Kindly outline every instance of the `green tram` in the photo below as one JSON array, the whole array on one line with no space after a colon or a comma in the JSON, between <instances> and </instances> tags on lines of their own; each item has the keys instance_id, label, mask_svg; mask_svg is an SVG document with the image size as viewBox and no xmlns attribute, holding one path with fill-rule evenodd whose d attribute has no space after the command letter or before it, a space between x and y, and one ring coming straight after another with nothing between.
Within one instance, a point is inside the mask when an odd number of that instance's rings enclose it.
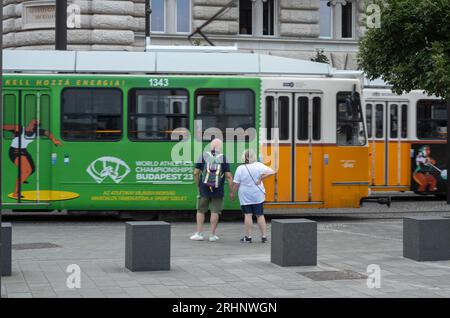
<instances>
[{"instance_id":1,"label":"green tram","mask_svg":"<svg viewBox=\"0 0 450 318\"><path fill-rule=\"evenodd\" d=\"M341 206L358 206L361 198L367 195L367 145L360 106L349 104L348 98L339 105L339 98L360 89L357 80L334 78L328 65L268 56L230 52L73 52L5 51L3 89L2 176L2 208L16 210L106 210L110 211L195 210L197 191L193 181L194 162L212 136L208 134L207 128L216 127L225 134L226 128L255 128L258 133L232 144L233 156L225 136L224 148L226 155L240 158L239 150L253 141L260 147L268 147L267 136L259 133L261 127L280 128L282 141L289 134L289 142L285 142L279 155L282 163L279 174L268 188L269 201L275 205L332 207ZM309 150L319 149L326 162L313 168L309 160L309 189L314 192L305 199L296 199L296 162L301 162L299 148ZM309 141L294 139L299 114L296 100L306 102L307 118L319 125L319 136L311 131ZM358 113L352 123L354 130L339 138L339 112L343 105L351 108ZM336 169L336 178L326 171L336 157L337 162L344 160L334 146L341 141L348 152L346 165ZM336 110L336 95L338 99L337 115L328 119L327 102ZM225 209L239 209L238 201L225 200ZM188 160L173 160L173 151L183 155ZM270 78L272 89L265 87L263 76ZM355 168L355 173L349 180L348 167ZM317 115L317 101L322 101L322 109ZM342 201L336 201L340 193L345 193ZM175 141L171 133L179 133ZM291 163L289 174L285 171Z\"/></svg>"}]
</instances>

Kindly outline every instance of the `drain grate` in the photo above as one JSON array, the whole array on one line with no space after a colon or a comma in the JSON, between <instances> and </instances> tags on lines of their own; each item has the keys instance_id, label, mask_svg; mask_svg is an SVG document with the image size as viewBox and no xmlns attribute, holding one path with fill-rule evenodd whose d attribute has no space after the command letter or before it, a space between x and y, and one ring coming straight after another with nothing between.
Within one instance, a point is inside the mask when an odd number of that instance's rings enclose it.
<instances>
[{"instance_id":1,"label":"drain grate","mask_svg":"<svg viewBox=\"0 0 450 318\"><path fill-rule=\"evenodd\" d=\"M300 274L315 281L319 281L342 280L350 280L363 279L367 279L367 276L351 270L344 270L340 271L322 271L302 272L298 272L298 274Z\"/></svg>"},{"instance_id":2,"label":"drain grate","mask_svg":"<svg viewBox=\"0 0 450 318\"><path fill-rule=\"evenodd\" d=\"M13 249L18 250L38 249L57 248L62 246L60 246L52 243L44 242L40 242L36 243L27 243L13 244L12 247Z\"/></svg>"}]
</instances>

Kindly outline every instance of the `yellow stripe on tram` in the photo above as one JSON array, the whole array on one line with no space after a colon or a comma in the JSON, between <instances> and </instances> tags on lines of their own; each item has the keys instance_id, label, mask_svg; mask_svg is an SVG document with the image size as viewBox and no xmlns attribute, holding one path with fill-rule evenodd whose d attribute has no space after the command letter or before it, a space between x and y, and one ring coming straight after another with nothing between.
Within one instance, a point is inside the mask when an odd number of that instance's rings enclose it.
<instances>
[{"instance_id":1,"label":"yellow stripe on tram","mask_svg":"<svg viewBox=\"0 0 450 318\"><path fill-rule=\"evenodd\" d=\"M35 190L31 191L21 191L22 196L21 200L28 201L42 201L58 201L69 200L74 199L79 197L79 194L72 192L63 191L47 190L42 190L38 191ZM7 196L13 199L17 199L12 192Z\"/></svg>"}]
</instances>

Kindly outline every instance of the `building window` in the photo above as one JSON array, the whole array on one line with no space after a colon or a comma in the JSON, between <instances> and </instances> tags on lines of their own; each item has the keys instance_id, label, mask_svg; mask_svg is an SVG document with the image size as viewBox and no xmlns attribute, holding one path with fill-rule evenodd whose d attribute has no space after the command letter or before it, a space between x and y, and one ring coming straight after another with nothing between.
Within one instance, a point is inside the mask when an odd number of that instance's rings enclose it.
<instances>
[{"instance_id":1,"label":"building window","mask_svg":"<svg viewBox=\"0 0 450 318\"><path fill-rule=\"evenodd\" d=\"M243 35L268 36L275 35L276 15L276 9L275 0L239 0L239 33Z\"/></svg>"},{"instance_id":2,"label":"building window","mask_svg":"<svg viewBox=\"0 0 450 318\"><path fill-rule=\"evenodd\" d=\"M188 128L188 94L186 90L163 89L132 89L129 95L128 138L133 141L146 140L171 140L172 133L176 130L182 131Z\"/></svg>"},{"instance_id":3,"label":"building window","mask_svg":"<svg viewBox=\"0 0 450 318\"><path fill-rule=\"evenodd\" d=\"M330 5L328 4L330 0L321 0L320 3L320 36L326 38L331 38L332 36L332 9Z\"/></svg>"},{"instance_id":4,"label":"building window","mask_svg":"<svg viewBox=\"0 0 450 318\"><path fill-rule=\"evenodd\" d=\"M263 0L263 35L274 35L274 27L275 7L274 0Z\"/></svg>"},{"instance_id":5,"label":"building window","mask_svg":"<svg viewBox=\"0 0 450 318\"><path fill-rule=\"evenodd\" d=\"M252 33L253 19L253 9L252 7L253 5L251 0L240 0L239 3L239 29L240 34L246 35L250 35L254 33Z\"/></svg>"},{"instance_id":6,"label":"building window","mask_svg":"<svg viewBox=\"0 0 450 318\"><path fill-rule=\"evenodd\" d=\"M151 31L154 32L165 32L165 4L166 0L152 0L151 3L151 9L152 11L150 19L151 21Z\"/></svg>"},{"instance_id":7,"label":"building window","mask_svg":"<svg viewBox=\"0 0 450 318\"><path fill-rule=\"evenodd\" d=\"M236 129L240 128L246 130L255 126L255 118L254 114L255 102L254 93L250 90L223 90L215 89L211 90L207 90L198 90L196 93L196 108L195 112L196 120L201 120L203 140L209 138L203 133L209 128L214 128L220 130L224 139L226 136L226 128ZM198 135L196 139L200 139Z\"/></svg>"},{"instance_id":8,"label":"building window","mask_svg":"<svg viewBox=\"0 0 450 318\"><path fill-rule=\"evenodd\" d=\"M320 7L319 11L320 15L320 37L324 38L347 39L351 39L355 38L356 4L354 0L339 1L333 0L320 0Z\"/></svg>"},{"instance_id":9,"label":"building window","mask_svg":"<svg viewBox=\"0 0 450 318\"><path fill-rule=\"evenodd\" d=\"M353 38L353 23L354 19L353 8L353 2L347 2L346 6L342 6L341 19L342 23L341 28L341 37L344 38Z\"/></svg>"},{"instance_id":10,"label":"building window","mask_svg":"<svg viewBox=\"0 0 450 318\"><path fill-rule=\"evenodd\" d=\"M61 109L62 116L61 125L61 135L64 140L83 141L109 141L120 140L122 133L122 92L118 89L94 88L68 88L63 90L62 94Z\"/></svg>"},{"instance_id":11,"label":"building window","mask_svg":"<svg viewBox=\"0 0 450 318\"><path fill-rule=\"evenodd\" d=\"M189 0L176 0L176 32L179 33L189 33L191 30L191 1Z\"/></svg>"}]
</instances>

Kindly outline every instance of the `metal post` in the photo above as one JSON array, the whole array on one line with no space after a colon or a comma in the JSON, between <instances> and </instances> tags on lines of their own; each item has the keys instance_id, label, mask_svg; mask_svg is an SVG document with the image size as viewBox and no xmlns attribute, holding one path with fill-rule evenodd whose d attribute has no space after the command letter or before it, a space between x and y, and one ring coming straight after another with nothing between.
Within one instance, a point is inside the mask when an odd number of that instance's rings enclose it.
<instances>
[{"instance_id":1,"label":"metal post","mask_svg":"<svg viewBox=\"0 0 450 318\"><path fill-rule=\"evenodd\" d=\"M146 52L151 43L150 32L151 34L151 21L150 19L152 11L151 8L151 1L149 0L145 0L145 45L145 49L144 49Z\"/></svg>"},{"instance_id":2,"label":"metal post","mask_svg":"<svg viewBox=\"0 0 450 318\"><path fill-rule=\"evenodd\" d=\"M55 50L67 50L67 0L56 0L55 17Z\"/></svg>"},{"instance_id":3,"label":"metal post","mask_svg":"<svg viewBox=\"0 0 450 318\"><path fill-rule=\"evenodd\" d=\"M2 63L2 58L3 42L2 44L3 32L2 28L3 20L3 0L0 0L0 7L2 8L0 11L0 135L0 152L4 151L3 150L3 105L2 84L3 86L2 77L2 70L3 72ZM2 189L2 175L3 177L2 168L2 156L0 156L0 299L1 297L1 293L2 285L1 281L2 265L2 240L1 236L2 212L2 194L3 196Z\"/></svg>"},{"instance_id":4,"label":"metal post","mask_svg":"<svg viewBox=\"0 0 450 318\"><path fill-rule=\"evenodd\" d=\"M447 102L447 147L446 151L447 161L447 167L446 165L447 172L450 168L450 143L449 139L450 139L448 135L449 131L450 115L450 99L448 99ZM450 183L449 176L447 176L447 204L450 204Z\"/></svg>"}]
</instances>

